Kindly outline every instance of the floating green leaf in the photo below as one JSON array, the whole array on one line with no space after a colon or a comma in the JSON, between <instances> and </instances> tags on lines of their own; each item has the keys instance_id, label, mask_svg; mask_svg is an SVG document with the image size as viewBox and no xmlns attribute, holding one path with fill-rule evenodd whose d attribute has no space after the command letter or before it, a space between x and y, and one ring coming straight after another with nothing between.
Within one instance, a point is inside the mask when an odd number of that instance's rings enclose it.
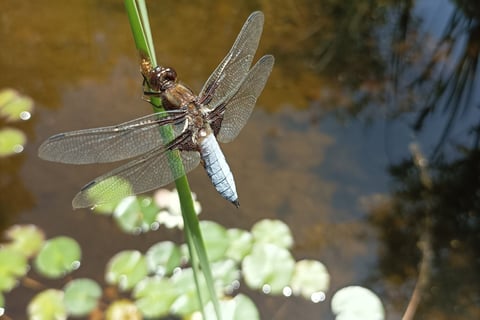
<instances>
[{"instance_id":1,"label":"floating green leaf","mask_svg":"<svg viewBox=\"0 0 480 320\"><path fill-rule=\"evenodd\" d=\"M305 298L318 302L314 295L318 294L324 296L329 287L330 276L325 266L320 262L313 260L301 260L296 263L294 273L290 284L295 295L301 295Z\"/></svg>"},{"instance_id":2,"label":"floating green leaf","mask_svg":"<svg viewBox=\"0 0 480 320\"><path fill-rule=\"evenodd\" d=\"M123 199L116 207L114 213L114 219L123 231L134 234L136 234L150 230L152 225L155 221L156 216L159 210L150 197L136 197L132 196Z\"/></svg>"},{"instance_id":3,"label":"floating green leaf","mask_svg":"<svg viewBox=\"0 0 480 320\"><path fill-rule=\"evenodd\" d=\"M293 238L290 230L287 224L279 220L264 219L256 223L252 228L252 232L254 239L255 243L265 243L274 244L280 247L285 248L290 248L293 243Z\"/></svg>"},{"instance_id":4,"label":"floating green leaf","mask_svg":"<svg viewBox=\"0 0 480 320\"><path fill-rule=\"evenodd\" d=\"M31 98L21 95L16 91L12 89L5 89L0 91L0 117L5 118L7 122L12 122L20 120L26 120L30 118L30 114L33 109L33 101Z\"/></svg>"},{"instance_id":5,"label":"floating green leaf","mask_svg":"<svg viewBox=\"0 0 480 320\"><path fill-rule=\"evenodd\" d=\"M361 320L365 319L376 320L382 320L385 318L385 314L383 306L378 296L368 289L358 286L350 286L341 289L334 294L331 301L331 307L332 311L336 316L336 320Z\"/></svg>"},{"instance_id":6,"label":"floating green leaf","mask_svg":"<svg viewBox=\"0 0 480 320\"><path fill-rule=\"evenodd\" d=\"M148 273L147 263L145 257L138 251L130 250L132 251L123 251L118 253L113 257L110 260L107 266L106 275L106 281L110 284L115 284L122 290L128 290L132 288L140 281L146 277Z\"/></svg>"},{"instance_id":7,"label":"floating green leaf","mask_svg":"<svg viewBox=\"0 0 480 320\"><path fill-rule=\"evenodd\" d=\"M146 318L156 318L168 315L171 305L178 296L179 292L175 287L172 282L168 279L157 277L147 278L139 282L134 289L133 295L136 300L135 303L139 309Z\"/></svg>"},{"instance_id":8,"label":"floating green leaf","mask_svg":"<svg viewBox=\"0 0 480 320\"><path fill-rule=\"evenodd\" d=\"M68 313L74 316L82 316L86 315L92 311L97 305L102 293L101 287L94 281L86 278L79 279L73 280L66 285L64 289L64 302L66 309Z\"/></svg>"},{"instance_id":9,"label":"floating green leaf","mask_svg":"<svg viewBox=\"0 0 480 320\"><path fill-rule=\"evenodd\" d=\"M11 242L4 246L16 251L22 254L27 257L30 257L39 251L45 239L45 235L37 226L33 225L15 225L6 230L6 236Z\"/></svg>"},{"instance_id":10,"label":"floating green leaf","mask_svg":"<svg viewBox=\"0 0 480 320\"><path fill-rule=\"evenodd\" d=\"M238 287L238 283L240 278L240 272L238 264L233 260L229 259L227 260L223 260L212 263L212 273L215 280L215 285L218 291L219 291L218 296L224 295L225 293L230 294Z\"/></svg>"},{"instance_id":11,"label":"floating green leaf","mask_svg":"<svg viewBox=\"0 0 480 320\"><path fill-rule=\"evenodd\" d=\"M40 320L63 319L67 319L67 315L65 307L63 303L63 292L59 290L49 289L39 293L32 299L28 305L27 310L30 319Z\"/></svg>"},{"instance_id":12,"label":"floating green leaf","mask_svg":"<svg viewBox=\"0 0 480 320\"><path fill-rule=\"evenodd\" d=\"M224 227L217 223L210 221L200 221L200 228L203 235L204 242L208 256L209 261L216 261L223 258L227 249L229 245L226 230Z\"/></svg>"},{"instance_id":13,"label":"floating green leaf","mask_svg":"<svg viewBox=\"0 0 480 320\"><path fill-rule=\"evenodd\" d=\"M242 266L245 281L248 286L253 289L261 289L265 293L279 294L290 282L293 273L295 262L289 251L276 245L260 243L254 245L251 254L247 255L243 261Z\"/></svg>"},{"instance_id":14,"label":"floating green leaf","mask_svg":"<svg viewBox=\"0 0 480 320\"><path fill-rule=\"evenodd\" d=\"M22 152L24 148L26 142L26 138L25 134L21 131L17 129L13 128L6 127L0 130L0 157L4 156L8 156L14 154Z\"/></svg>"},{"instance_id":15,"label":"floating green leaf","mask_svg":"<svg viewBox=\"0 0 480 320\"><path fill-rule=\"evenodd\" d=\"M22 277L28 272L29 268L26 257L21 253L17 251L10 248L0 248L0 291L8 291L14 288L18 282L18 278Z\"/></svg>"},{"instance_id":16,"label":"floating green leaf","mask_svg":"<svg viewBox=\"0 0 480 320\"><path fill-rule=\"evenodd\" d=\"M251 320L255 320L260 319L259 313L254 303L246 296L242 294L238 294L232 299L226 299L220 300L220 307L222 315L222 320L242 320L246 319ZM215 314L211 302L205 307L205 312L207 319L217 319Z\"/></svg>"},{"instance_id":17,"label":"floating green leaf","mask_svg":"<svg viewBox=\"0 0 480 320\"><path fill-rule=\"evenodd\" d=\"M19 95L18 91L15 90L10 88L6 88L1 90L0 91L0 115L2 115L2 111L5 105L14 100Z\"/></svg>"},{"instance_id":18,"label":"floating green leaf","mask_svg":"<svg viewBox=\"0 0 480 320\"><path fill-rule=\"evenodd\" d=\"M194 280L193 271L191 268L187 268L175 273L171 278L176 289L181 293L173 303L171 307L171 311L173 314L184 315L188 315L200 309ZM199 277L199 288L202 297L208 297L208 289L206 285L204 277Z\"/></svg>"},{"instance_id":19,"label":"floating green leaf","mask_svg":"<svg viewBox=\"0 0 480 320\"><path fill-rule=\"evenodd\" d=\"M181 259L181 254L180 249L177 245L172 242L168 241L164 241L156 244L149 248L145 254L148 267L150 272L160 276L171 274L174 269L180 265Z\"/></svg>"},{"instance_id":20,"label":"floating green leaf","mask_svg":"<svg viewBox=\"0 0 480 320\"><path fill-rule=\"evenodd\" d=\"M120 300L110 304L106 312L106 320L128 319L129 320L142 320L143 316L134 303L128 300Z\"/></svg>"},{"instance_id":21,"label":"floating green leaf","mask_svg":"<svg viewBox=\"0 0 480 320\"><path fill-rule=\"evenodd\" d=\"M225 256L239 262L251 251L253 243L253 237L251 233L247 231L239 229L227 229L227 237L229 245L227 250Z\"/></svg>"},{"instance_id":22,"label":"floating green leaf","mask_svg":"<svg viewBox=\"0 0 480 320\"><path fill-rule=\"evenodd\" d=\"M58 278L63 276L67 273L77 269L80 265L81 253L81 249L78 243L70 237L61 236L59 237L53 238L45 242L39 253L35 258L34 265L37 271L47 277L52 278Z\"/></svg>"}]
</instances>

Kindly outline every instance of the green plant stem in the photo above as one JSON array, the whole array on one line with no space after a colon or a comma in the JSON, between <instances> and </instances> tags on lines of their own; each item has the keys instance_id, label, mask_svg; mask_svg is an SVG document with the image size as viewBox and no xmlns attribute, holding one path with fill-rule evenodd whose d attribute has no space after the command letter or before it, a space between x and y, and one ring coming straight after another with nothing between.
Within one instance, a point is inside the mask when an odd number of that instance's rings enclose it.
<instances>
[{"instance_id":1,"label":"green plant stem","mask_svg":"<svg viewBox=\"0 0 480 320\"><path fill-rule=\"evenodd\" d=\"M176 186L179 196L185 228L185 235L190 253L198 297L201 308L203 319L206 319L202 302L207 300L202 299L198 279L198 266L195 257L198 257L198 262L205 278L211 299L213 303L217 319L222 320L220 306L215 292L213 279L209 262L200 228L187 178L185 175L175 180ZM144 0L125 0L125 4L133 35L136 46L141 55L149 58L153 66L157 66L146 6ZM156 97L152 97L151 101L155 112L162 110L161 105L161 100ZM179 156L170 156L171 165L177 167L182 165ZM169 136L171 132L160 133Z\"/></svg>"}]
</instances>

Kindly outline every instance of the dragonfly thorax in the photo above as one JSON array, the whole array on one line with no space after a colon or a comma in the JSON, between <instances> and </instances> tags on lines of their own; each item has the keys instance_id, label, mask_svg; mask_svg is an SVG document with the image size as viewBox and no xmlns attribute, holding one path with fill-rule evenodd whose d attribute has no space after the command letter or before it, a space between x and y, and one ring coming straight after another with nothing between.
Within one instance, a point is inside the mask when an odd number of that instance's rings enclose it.
<instances>
[{"instance_id":1,"label":"dragonfly thorax","mask_svg":"<svg viewBox=\"0 0 480 320\"><path fill-rule=\"evenodd\" d=\"M177 81L177 74L173 68L158 66L152 69L142 70L146 79L147 89L144 93L148 97L157 97L161 98L163 108L166 110L187 109L189 105L196 102L197 98L195 94L188 87Z\"/></svg>"}]
</instances>

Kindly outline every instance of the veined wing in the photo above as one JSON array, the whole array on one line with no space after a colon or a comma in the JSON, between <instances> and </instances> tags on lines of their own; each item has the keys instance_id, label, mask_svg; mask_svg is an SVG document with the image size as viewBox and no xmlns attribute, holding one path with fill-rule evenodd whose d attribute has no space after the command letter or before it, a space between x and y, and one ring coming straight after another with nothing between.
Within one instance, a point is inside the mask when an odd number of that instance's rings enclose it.
<instances>
[{"instance_id":1,"label":"veined wing","mask_svg":"<svg viewBox=\"0 0 480 320\"><path fill-rule=\"evenodd\" d=\"M201 91L199 96L201 101L205 101L205 104L211 107L212 109L231 97L236 92L246 76L249 70L257 48L263 28L264 17L262 12L256 11L251 14L243 26L232 47L227 55L210 76Z\"/></svg>"},{"instance_id":2,"label":"veined wing","mask_svg":"<svg viewBox=\"0 0 480 320\"><path fill-rule=\"evenodd\" d=\"M82 188L72 201L73 208L84 208L119 200L127 196L139 194L156 189L171 182L195 168L200 163L200 154L195 151L179 151L175 149L172 151L162 148L157 148L142 156L93 180ZM174 164L173 156L175 153L179 153L182 161L183 166ZM191 137L188 135L177 137L172 146L179 144L185 139Z\"/></svg>"},{"instance_id":3,"label":"veined wing","mask_svg":"<svg viewBox=\"0 0 480 320\"><path fill-rule=\"evenodd\" d=\"M185 111L181 110L173 110L171 111L161 112L149 115L114 126L81 130L58 134L51 137L42 144L39 149L39 157L50 161L74 164L80 164L112 162L130 158L143 154L151 150L161 148L181 134L185 127ZM159 131L159 127L167 124L171 124L173 129L173 137L166 138L162 138Z\"/></svg>"},{"instance_id":4,"label":"veined wing","mask_svg":"<svg viewBox=\"0 0 480 320\"><path fill-rule=\"evenodd\" d=\"M259 60L249 72L246 78L242 83L238 91L226 102L224 109L223 119L221 123L220 129L217 135L217 140L223 143L231 142L239 133L246 123L254 107L258 97L262 91L271 72L274 62L274 57L271 55L265 55Z\"/></svg>"}]
</instances>

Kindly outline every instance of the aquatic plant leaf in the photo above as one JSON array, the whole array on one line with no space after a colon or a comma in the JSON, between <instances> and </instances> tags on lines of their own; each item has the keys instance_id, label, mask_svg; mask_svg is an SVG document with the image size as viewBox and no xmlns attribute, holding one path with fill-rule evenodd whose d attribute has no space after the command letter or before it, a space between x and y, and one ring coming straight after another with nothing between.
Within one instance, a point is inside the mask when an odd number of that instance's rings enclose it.
<instances>
[{"instance_id":1,"label":"aquatic plant leaf","mask_svg":"<svg viewBox=\"0 0 480 320\"><path fill-rule=\"evenodd\" d=\"M193 271L190 267L185 269L182 269L174 274L171 278L174 285L180 294L171 305L171 313L179 315L188 315L200 309L193 273ZM199 277L199 288L202 297L209 297L208 290L204 277ZM209 301L204 301L205 304Z\"/></svg>"},{"instance_id":2,"label":"aquatic plant leaf","mask_svg":"<svg viewBox=\"0 0 480 320\"><path fill-rule=\"evenodd\" d=\"M212 263L212 274L215 281L215 286L218 292L217 296L222 296L226 294L231 294L238 286L237 282L239 281L241 274L240 275L239 265L235 261L231 259L226 259L228 260L223 260Z\"/></svg>"},{"instance_id":3,"label":"aquatic plant leaf","mask_svg":"<svg viewBox=\"0 0 480 320\"><path fill-rule=\"evenodd\" d=\"M311 300L313 295L320 292L324 293L328 290L330 281L330 276L325 266L321 262L313 260L301 260L296 263L294 271L290 285L294 294L303 296L305 298Z\"/></svg>"},{"instance_id":4,"label":"aquatic plant leaf","mask_svg":"<svg viewBox=\"0 0 480 320\"><path fill-rule=\"evenodd\" d=\"M26 120L30 118L30 115L33 109L34 104L32 99L26 96L20 95L16 90L10 89L0 90L0 117L5 119L8 122L12 122L22 120Z\"/></svg>"},{"instance_id":5,"label":"aquatic plant leaf","mask_svg":"<svg viewBox=\"0 0 480 320\"><path fill-rule=\"evenodd\" d=\"M204 242L208 256L209 261L217 261L224 258L227 249L229 245L227 236L225 228L219 224L211 221L200 221L200 228L203 235Z\"/></svg>"},{"instance_id":6,"label":"aquatic plant leaf","mask_svg":"<svg viewBox=\"0 0 480 320\"><path fill-rule=\"evenodd\" d=\"M254 303L246 296L242 294L238 294L232 299L226 299L220 300L220 307L222 315L222 320L242 320L246 319L251 320L255 320L260 319L259 313ZM205 307L205 312L207 319L217 319L213 307L214 306L210 303Z\"/></svg>"},{"instance_id":7,"label":"aquatic plant leaf","mask_svg":"<svg viewBox=\"0 0 480 320\"><path fill-rule=\"evenodd\" d=\"M368 289L358 286L350 286L341 289L336 292L332 298L331 305L332 312L336 315L336 320L360 320L364 319L379 320L383 320L385 317L385 312L382 304L378 296Z\"/></svg>"},{"instance_id":8,"label":"aquatic plant leaf","mask_svg":"<svg viewBox=\"0 0 480 320\"><path fill-rule=\"evenodd\" d=\"M234 228L227 230L227 237L229 245L225 254L225 256L239 262L251 251L253 244L253 237L251 233L247 231L239 229Z\"/></svg>"},{"instance_id":9,"label":"aquatic plant leaf","mask_svg":"<svg viewBox=\"0 0 480 320\"><path fill-rule=\"evenodd\" d=\"M53 289L49 289L39 293L32 299L28 305L27 310L30 319L48 320L51 319L67 319L67 313L65 307L63 303L63 298L64 294L63 291Z\"/></svg>"},{"instance_id":10,"label":"aquatic plant leaf","mask_svg":"<svg viewBox=\"0 0 480 320\"><path fill-rule=\"evenodd\" d=\"M279 220L264 219L256 223L253 227L251 231L253 235L255 243L265 243L274 244L280 247L285 248L290 248L293 244L293 238L290 229L287 224Z\"/></svg>"},{"instance_id":11,"label":"aquatic plant leaf","mask_svg":"<svg viewBox=\"0 0 480 320\"><path fill-rule=\"evenodd\" d=\"M158 277L151 277L149 278L145 278L136 285L133 292L133 296L136 300L135 303L138 308L146 318L157 318L168 315L171 305L178 296L179 292L177 289L169 279Z\"/></svg>"},{"instance_id":12,"label":"aquatic plant leaf","mask_svg":"<svg viewBox=\"0 0 480 320\"><path fill-rule=\"evenodd\" d=\"M245 257L242 263L242 268L245 281L248 286L253 289L260 289L265 293L279 294L290 283L294 268L295 262L289 251L284 248L271 244L260 243L254 245L251 253Z\"/></svg>"},{"instance_id":13,"label":"aquatic plant leaf","mask_svg":"<svg viewBox=\"0 0 480 320\"><path fill-rule=\"evenodd\" d=\"M17 251L10 248L0 248L0 291L9 291L13 289L18 283L18 279L23 276L28 272L29 268L28 262L26 257L21 253Z\"/></svg>"},{"instance_id":14,"label":"aquatic plant leaf","mask_svg":"<svg viewBox=\"0 0 480 320\"><path fill-rule=\"evenodd\" d=\"M150 272L160 276L168 275L173 272L174 268L179 267L182 257L179 246L172 242L168 241L164 241L156 244L150 247L147 251L145 255L148 268Z\"/></svg>"},{"instance_id":15,"label":"aquatic plant leaf","mask_svg":"<svg viewBox=\"0 0 480 320\"><path fill-rule=\"evenodd\" d=\"M148 270L145 257L138 251L134 250L122 251L113 256L108 263L105 278L107 283L111 284L115 284L122 290L127 290L131 289L140 281L148 275Z\"/></svg>"},{"instance_id":16,"label":"aquatic plant leaf","mask_svg":"<svg viewBox=\"0 0 480 320\"><path fill-rule=\"evenodd\" d=\"M49 278L59 278L72 271L77 269L80 265L81 253L81 249L78 243L73 238L62 236L60 236L46 241L39 252L34 261L34 266L37 272Z\"/></svg>"},{"instance_id":17,"label":"aquatic plant leaf","mask_svg":"<svg viewBox=\"0 0 480 320\"><path fill-rule=\"evenodd\" d=\"M25 134L21 131L14 128L6 127L0 130L0 157L3 157L11 155L22 152L26 143L26 138Z\"/></svg>"},{"instance_id":18,"label":"aquatic plant leaf","mask_svg":"<svg viewBox=\"0 0 480 320\"><path fill-rule=\"evenodd\" d=\"M113 216L119 227L125 232L132 234L136 234L149 231L157 216L159 209L155 204L150 197L139 197L131 196L125 198L116 206Z\"/></svg>"},{"instance_id":19,"label":"aquatic plant leaf","mask_svg":"<svg viewBox=\"0 0 480 320\"><path fill-rule=\"evenodd\" d=\"M106 320L128 319L129 320L142 320L143 317L140 311L134 303L128 300L124 299L124 300L115 301L109 305L106 311Z\"/></svg>"},{"instance_id":20,"label":"aquatic plant leaf","mask_svg":"<svg viewBox=\"0 0 480 320\"><path fill-rule=\"evenodd\" d=\"M74 316L83 316L88 314L98 305L99 299L102 294L102 290L100 286L94 281L90 279L82 278L70 281L64 288L64 302L66 309L68 313Z\"/></svg>"},{"instance_id":21,"label":"aquatic plant leaf","mask_svg":"<svg viewBox=\"0 0 480 320\"><path fill-rule=\"evenodd\" d=\"M5 245L5 248L9 248L18 252L22 254L27 257L31 257L40 250L44 242L45 238L44 232L36 226L31 224L29 225L15 225L6 230L5 235L11 241Z\"/></svg>"}]
</instances>

